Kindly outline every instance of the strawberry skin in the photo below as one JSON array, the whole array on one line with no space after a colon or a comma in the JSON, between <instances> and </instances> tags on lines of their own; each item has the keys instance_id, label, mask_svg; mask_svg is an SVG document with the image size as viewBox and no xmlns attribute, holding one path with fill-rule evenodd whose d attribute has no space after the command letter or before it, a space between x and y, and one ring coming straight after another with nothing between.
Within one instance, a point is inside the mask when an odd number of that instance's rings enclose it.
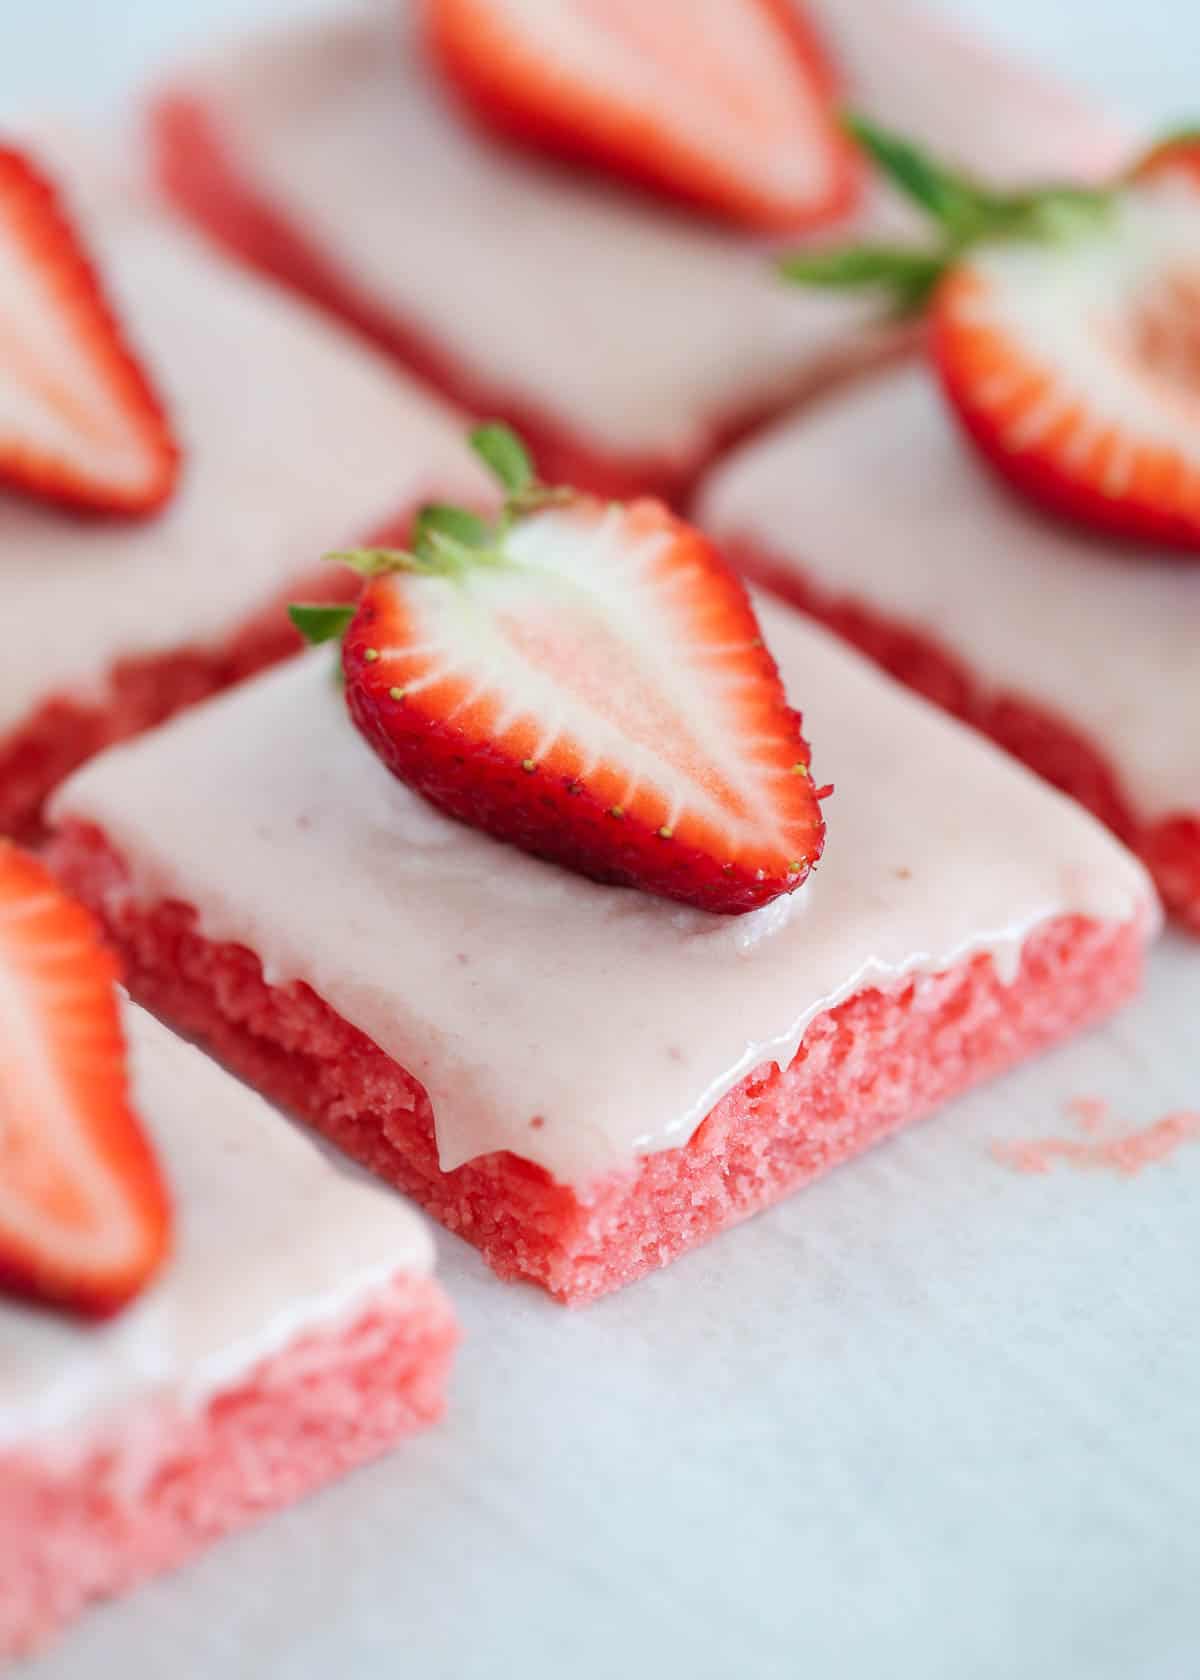
<instances>
[{"instance_id":1,"label":"strawberry skin","mask_svg":"<svg viewBox=\"0 0 1200 1680\"><path fill-rule=\"evenodd\" d=\"M127 344L92 263L49 181L28 157L13 148L0 146L0 486L89 513L144 516L160 509L176 487L181 458L158 395Z\"/></svg>"},{"instance_id":2,"label":"strawberry skin","mask_svg":"<svg viewBox=\"0 0 1200 1680\"><path fill-rule=\"evenodd\" d=\"M116 989L116 965L86 910L64 895L40 863L6 843L0 843L0 1289L93 1317L109 1316L131 1300L160 1266L169 1247L170 1207L162 1176L129 1101L124 1038Z\"/></svg>"},{"instance_id":3,"label":"strawberry skin","mask_svg":"<svg viewBox=\"0 0 1200 1680\"><path fill-rule=\"evenodd\" d=\"M1138 161L1131 178L1136 181L1151 181L1171 175L1200 190L1200 129L1194 129L1167 138L1151 148Z\"/></svg>"},{"instance_id":4,"label":"strawberry skin","mask_svg":"<svg viewBox=\"0 0 1200 1680\"><path fill-rule=\"evenodd\" d=\"M836 220L854 207L860 183L859 159L835 118L836 78L819 39L792 0L711 0L699 25L692 0L562 0L530 6L526 0L425 0L427 36L433 56L446 80L479 119L509 139L565 159L598 167L711 214L763 231L796 231Z\"/></svg>"},{"instance_id":5,"label":"strawberry skin","mask_svg":"<svg viewBox=\"0 0 1200 1680\"><path fill-rule=\"evenodd\" d=\"M1053 514L1101 533L1185 557L1200 556L1200 199L1171 169L1115 194L1106 216L1063 243L984 246L948 272L933 297L930 341L933 359L951 407L982 459L1025 498Z\"/></svg>"},{"instance_id":6,"label":"strawberry skin","mask_svg":"<svg viewBox=\"0 0 1200 1680\"><path fill-rule=\"evenodd\" d=\"M618 506L575 496L520 517L503 533L499 563L480 563L452 576L392 572L370 581L342 644L347 703L361 732L392 772L444 812L501 840L599 881L627 886L720 914L749 912L799 885L821 853L825 828L808 768L810 754L744 589L709 543L654 501Z\"/></svg>"},{"instance_id":7,"label":"strawberry skin","mask_svg":"<svg viewBox=\"0 0 1200 1680\"><path fill-rule=\"evenodd\" d=\"M871 160L933 221L935 238L913 246L882 244L784 254L779 270L797 285L880 291L902 316L928 310L932 358L949 405L982 460L1029 503L1107 536L1150 545L1158 555L1200 556L1200 193L1200 133L1180 133L1151 150L1120 179L1105 187L1058 185L1002 193L928 156L903 137L853 116L848 122Z\"/></svg>"}]
</instances>

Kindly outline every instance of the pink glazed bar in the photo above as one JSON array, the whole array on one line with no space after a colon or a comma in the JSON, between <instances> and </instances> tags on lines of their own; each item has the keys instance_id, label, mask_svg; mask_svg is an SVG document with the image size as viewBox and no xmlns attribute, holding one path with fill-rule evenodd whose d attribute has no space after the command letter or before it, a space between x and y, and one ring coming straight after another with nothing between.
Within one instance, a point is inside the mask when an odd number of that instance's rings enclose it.
<instances>
[{"instance_id":1,"label":"pink glazed bar","mask_svg":"<svg viewBox=\"0 0 1200 1680\"><path fill-rule=\"evenodd\" d=\"M417 502L436 489L477 496L483 486L463 465L460 421L351 338L307 308L215 256L171 214L79 138L57 139L33 149L64 190L132 336L163 392L186 455L180 490L162 515L146 522L85 521L13 496L0 498L0 551L5 623L28 625L31 634L6 636L0 667L0 833L35 837L45 797L63 776L95 751L297 649L284 609L285 599L344 591L346 574L318 565L323 549L372 533L404 529Z\"/></svg>"},{"instance_id":2,"label":"pink glazed bar","mask_svg":"<svg viewBox=\"0 0 1200 1680\"><path fill-rule=\"evenodd\" d=\"M871 311L842 297L797 294L777 280L763 244L522 156L483 137L441 93L416 37L417 6L358 6L245 41L183 70L155 106L152 129L162 180L178 203L223 244L349 321L469 409L501 414L523 430L547 479L620 497L647 488L670 498L683 493L716 450L766 414L883 348ZM905 0L820 1L811 9L846 77L846 100L998 179L1104 174L1124 155L1123 139L1101 115L950 31ZM858 231L894 223L894 206L870 204Z\"/></svg>"},{"instance_id":3,"label":"pink glazed bar","mask_svg":"<svg viewBox=\"0 0 1200 1680\"><path fill-rule=\"evenodd\" d=\"M869 379L786 423L734 456L710 477L699 500L698 519L750 574L830 624L903 680L988 734L1099 816L1145 858L1169 910L1200 934L1200 569L1143 550L1135 556L1050 520L996 484L962 440L929 374L913 367Z\"/></svg>"},{"instance_id":4,"label":"pink glazed bar","mask_svg":"<svg viewBox=\"0 0 1200 1680\"><path fill-rule=\"evenodd\" d=\"M1135 990L1155 918L1152 888L1139 864L1091 818L975 736L906 693L805 618L763 605L763 628L793 697L803 701L819 774L836 776L824 861L804 888L744 918L715 917L566 873L444 818L390 775L352 726L321 651L97 760L59 793L56 866L106 922L142 998L479 1248L502 1277L532 1279L566 1302L591 1300L658 1267L955 1095L1114 1009Z\"/></svg>"},{"instance_id":5,"label":"pink glazed bar","mask_svg":"<svg viewBox=\"0 0 1200 1680\"><path fill-rule=\"evenodd\" d=\"M449 1303L431 1275L432 1246L423 1220L394 1196L332 1162L228 1074L131 1005L126 1022L132 1058L134 1098L166 1168L176 1208L176 1252L144 1296L109 1324L82 1325L41 1310L0 1301L0 1659L41 1644L93 1601L120 1593L381 1451L438 1417L457 1331Z\"/></svg>"}]
</instances>

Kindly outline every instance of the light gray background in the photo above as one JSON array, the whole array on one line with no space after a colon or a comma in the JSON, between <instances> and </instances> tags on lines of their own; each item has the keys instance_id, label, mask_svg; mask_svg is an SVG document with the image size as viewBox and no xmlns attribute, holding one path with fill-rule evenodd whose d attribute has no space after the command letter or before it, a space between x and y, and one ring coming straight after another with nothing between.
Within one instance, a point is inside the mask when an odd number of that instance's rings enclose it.
<instances>
[{"instance_id":1,"label":"light gray background","mask_svg":"<svg viewBox=\"0 0 1200 1680\"><path fill-rule=\"evenodd\" d=\"M166 61L183 46L250 21L319 11L325 0L0 0L0 115L47 98L97 110L109 109L136 79ZM944 12L986 26L994 38L1008 40L1084 84L1091 84L1134 115L1154 119L1194 115L1200 106L1200 9L1193 0L930 0ZM873 0L843 0L869 9Z\"/></svg>"},{"instance_id":2,"label":"light gray background","mask_svg":"<svg viewBox=\"0 0 1200 1680\"><path fill-rule=\"evenodd\" d=\"M1199 1102L1200 952L1171 939L1156 956L1148 998L1111 1027L967 1101L634 1290L577 1316L492 1281L472 1253L443 1237L443 1268L468 1332L446 1425L391 1458L87 1621L28 1673L39 1680L171 1676L173 1680L353 1680L681 1676L713 1680L1193 1680L1200 1671L1200 1265L1200 1144L1134 1180L1068 1171L1022 1178L995 1163L995 1141L1068 1132L1060 1107L1073 1096L1100 1093L1133 1125ZM104 113L175 49L220 25L304 9L285 0L0 0L0 115L47 103ZM1188 0L945 0L1151 123L1200 110L1200 9Z\"/></svg>"}]
</instances>

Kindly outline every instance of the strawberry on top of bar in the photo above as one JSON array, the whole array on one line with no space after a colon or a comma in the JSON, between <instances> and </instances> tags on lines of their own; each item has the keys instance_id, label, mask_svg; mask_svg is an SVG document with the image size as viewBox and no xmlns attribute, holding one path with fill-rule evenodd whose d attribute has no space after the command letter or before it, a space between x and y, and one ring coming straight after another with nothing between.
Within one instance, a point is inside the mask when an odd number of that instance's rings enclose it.
<instances>
[{"instance_id":1,"label":"strawberry on top of bar","mask_svg":"<svg viewBox=\"0 0 1200 1680\"><path fill-rule=\"evenodd\" d=\"M540 485L520 439L494 422L473 433L473 446L499 479L508 498L495 524L454 506L428 506L419 518L413 551L370 549L338 555L369 579L357 608L293 608L293 619L322 641L348 621L343 650L347 701L358 727L390 770L444 811L496 837L601 881L631 886L714 912L743 913L798 887L821 854L825 827L809 770L809 750L745 589L712 544L657 502L645 499L625 505Z\"/></svg>"}]
</instances>

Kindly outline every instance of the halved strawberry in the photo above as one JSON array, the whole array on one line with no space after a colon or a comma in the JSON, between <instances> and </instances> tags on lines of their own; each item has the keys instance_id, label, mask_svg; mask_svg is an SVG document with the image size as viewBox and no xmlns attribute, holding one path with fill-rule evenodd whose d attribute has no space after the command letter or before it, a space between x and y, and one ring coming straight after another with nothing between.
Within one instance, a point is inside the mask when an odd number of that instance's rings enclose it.
<instances>
[{"instance_id":1,"label":"halved strawberry","mask_svg":"<svg viewBox=\"0 0 1200 1680\"><path fill-rule=\"evenodd\" d=\"M1200 204L1186 148L1167 154L1106 190L1050 187L1022 194L998 195L923 158L903 141L866 130L865 141L888 173L937 220L943 238L928 248L804 254L785 260L785 273L805 283L883 286L902 309L929 305L931 352L949 402L982 457L1028 500L1098 531L1200 555Z\"/></svg>"},{"instance_id":2,"label":"halved strawberry","mask_svg":"<svg viewBox=\"0 0 1200 1680\"><path fill-rule=\"evenodd\" d=\"M126 343L93 266L49 181L23 153L0 145L0 485L93 512L143 515L158 509L171 494L178 477L179 453L158 397Z\"/></svg>"},{"instance_id":3,"label":"halved strawberry","mask_svg":"<svg viewBox=\"0 0 1200 1680\"><path fill-rule=\"evenodd\" d=\"M475 114L506 136L571 159L595 164L719 215L761 229L795 230L835 219L853 206L859 179L857 158L832 116L834 78L822 45L793 0L517 0L424 0L428 37L438 64Z\"/></svg>"},{"instance_id":4,"label":"halved strawberry","mask_svg":"<svg viewBox=\"0 0 1200 1680\"><path fill-rule=\"evenodd\" d=\"M123 1033L115 987L116 967L87 912L63 894L40 863L0 841L0 1288L99 1317L117 1310L136 1294L159 1266L169 1245L169 1200L151 1150L129 1103Z\"/></svg>"},{"instance_id":5,"label":"halved strawberry","mask_svg":"<svg viewBox=\"0 0 1200 1680\"><path fill-rule=\"evenodd\" d=\"M352 614L343 649L347 702L360 729L389 769L439 808L495 837L603 882L623 884L722 914L747 912L798 886L821 853L825 828L809 772L809 751L744 589L712 546L653 500L616 504L535 486L523 448L504 427L484 427L474 440L510 490L505 512L494 528L455 508L426 509L414 554L371 550L344 557L370 577L357 610L293 609L294 618L317 641L336 633Z\"/></svg>"}]
</instances>

